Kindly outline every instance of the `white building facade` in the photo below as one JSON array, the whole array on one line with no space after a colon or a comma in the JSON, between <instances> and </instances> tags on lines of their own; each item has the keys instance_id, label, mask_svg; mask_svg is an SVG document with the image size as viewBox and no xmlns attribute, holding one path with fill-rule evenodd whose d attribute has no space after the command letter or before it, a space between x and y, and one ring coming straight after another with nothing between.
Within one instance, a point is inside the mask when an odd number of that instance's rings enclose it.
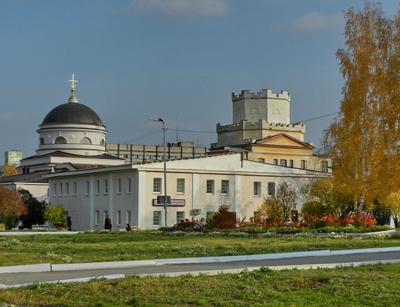
<instances>
[{"instance_id":1,"label":"white building facade","mask_svg":"<svg viewBox=\"0 0 400 307\"><path fill-rule=\"evenodd\" d=\"M243 160L241 154L228 154L194 159L167 161L167 195L171 196L172 201L167 211L168 226L172 226L183 219L193 217L197 219L206 218L208 214L216 212L220 206L225 206L240 219L253 217L254 213L268 195L273 195L281 183L286 182L298 195L298 206L302 205L301 189L304 185L317 178L327 177L324 173ZM155 229L164 226L164 207L157 203L157 196L163 195L163 162L156 162L147 164L110 167L99 169L74 171L67 173L49 175L49 201L51 205L62 205L72 219L72 230L103 230L106 215L111 218L114 230L124 229L127 224L143 229Z\"/></svg>"}]
</instances>

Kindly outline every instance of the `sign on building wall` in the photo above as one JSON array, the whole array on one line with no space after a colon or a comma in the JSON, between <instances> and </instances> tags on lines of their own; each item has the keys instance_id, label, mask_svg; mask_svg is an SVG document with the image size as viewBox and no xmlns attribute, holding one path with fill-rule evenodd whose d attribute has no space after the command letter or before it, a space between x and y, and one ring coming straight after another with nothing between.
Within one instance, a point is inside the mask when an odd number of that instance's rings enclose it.
<instances>
[{"instance_id":1,"label":"sign on building wall","mask_svg":"<svg viewBox=\"0 0 400 307\"><path fill-rule=\"evenodd\" d=\"M185 205L185 199L171 199L170 204L169 202L168 207L184 207ZM164 206L164 202L159 202L158 199L153 199L152 201L152 205L155 206Z\"/></svg>"}]
</instances>

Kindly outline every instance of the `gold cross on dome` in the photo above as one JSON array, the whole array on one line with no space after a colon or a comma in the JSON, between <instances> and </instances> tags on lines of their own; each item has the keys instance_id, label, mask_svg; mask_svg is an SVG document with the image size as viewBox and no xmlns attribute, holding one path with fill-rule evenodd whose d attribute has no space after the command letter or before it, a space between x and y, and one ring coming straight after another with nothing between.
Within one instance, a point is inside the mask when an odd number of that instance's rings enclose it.
<instances>
[{"instance_id":1,"label":"gold cross on dome","mask_svg":"<svg viewBox=\"0 0 400 307\"><path fill-rule=\"evenodd\" d=\"M71 89L73 93L75 90L76 85L74 84L78 83L78 80L76 80L74 74L72 74L72 76L71 80L68 81L71 83Z\"/></svg>"}]
</instances>

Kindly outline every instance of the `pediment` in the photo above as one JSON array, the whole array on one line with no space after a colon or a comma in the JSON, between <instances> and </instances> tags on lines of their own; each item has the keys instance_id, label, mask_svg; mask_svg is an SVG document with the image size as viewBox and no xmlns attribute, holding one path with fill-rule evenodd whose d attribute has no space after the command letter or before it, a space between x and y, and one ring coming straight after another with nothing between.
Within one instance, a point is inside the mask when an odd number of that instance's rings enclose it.
<instances>
[{"instance_id":1,"label":"pediment","mask_svg":"<svg viewBox=\"0 0 400 307\"><path fill-rule=\"evenodd\" d=\"M288 135L286 134L278 134L267 138L258 140L254 143L253 142L252 146L258 146L256 145L262 146L281 147L285 147L310 149L314 149L314 147L310 144L304 142Z\"/></svg>"}]
</instances>

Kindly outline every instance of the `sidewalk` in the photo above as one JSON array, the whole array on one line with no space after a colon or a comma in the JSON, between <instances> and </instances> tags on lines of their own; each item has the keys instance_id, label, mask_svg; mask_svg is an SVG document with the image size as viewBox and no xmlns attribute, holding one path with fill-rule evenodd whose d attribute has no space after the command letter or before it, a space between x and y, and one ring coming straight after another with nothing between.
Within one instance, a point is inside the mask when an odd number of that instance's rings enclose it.
<instances>
[{"instance_id":1,"label":"sidewalk","mask_svg":"<svg viewBox=\"0 0 400 307\"><path fill-rule=\"evenodd\" d=\"M330 250L308 251L269 254L242 255L240 256L221 256L203 257L181 258L156 259L129 261L105 262L80 263L62 264L53 264L49 263L12 266L0 266L0 274L13 273L29 273L52 272L79 271L103 269L110 269L131 268L153 266L171 265L225 263L280 259L287 259L305 257L317 257L341 255L369 254L373 253L392 252L400 252L400 247L388 247L384 248L369 248L361 249L339 250Z\"/></svg>"}]
</instances>

